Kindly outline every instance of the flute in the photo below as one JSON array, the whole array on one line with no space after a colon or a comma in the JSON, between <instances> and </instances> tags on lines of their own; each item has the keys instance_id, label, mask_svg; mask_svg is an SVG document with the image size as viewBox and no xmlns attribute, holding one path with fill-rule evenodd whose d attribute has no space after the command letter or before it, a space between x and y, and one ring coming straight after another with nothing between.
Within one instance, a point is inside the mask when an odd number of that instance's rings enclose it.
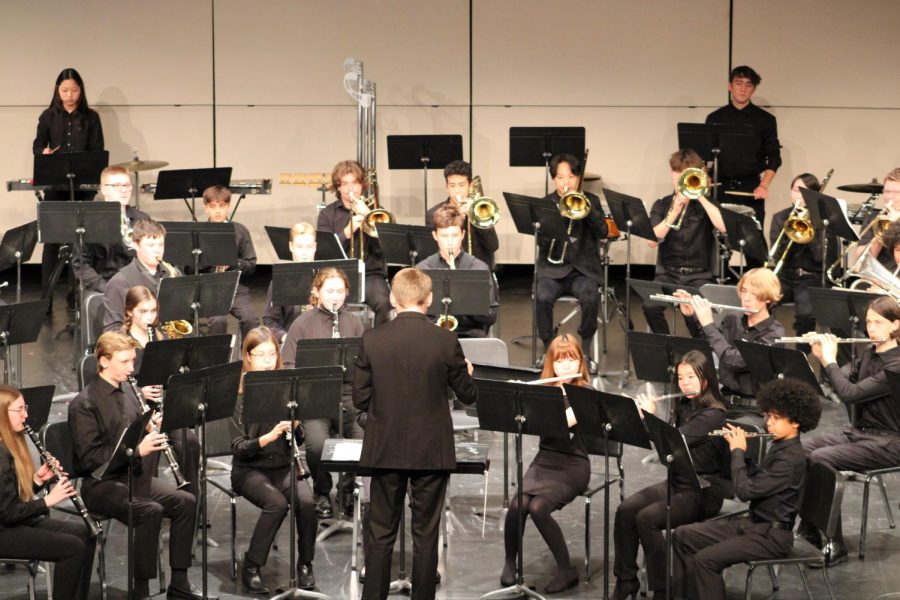
<instances>
[{"instance_id":1,"label":"flute","mask_svg":"<svg viewBox=\"0 0 900 600\"><path fill-rule=\"evenodd\" d=\"M749 432L745 432L745 436L748 438L770 438L774 437L774 434L769 433ZM709 433L708 436L713 437L723 437L732 430L721 429L717 429Z\"/></svg>"},{"instance_id":2,"label":"flute","mask_svg":"<svg viewBox=\"0 0 900 600\"><path fill-rule=\"evenodd\" d=\"M661 302L667 302L675 304L690 304L693 299L684 299L672 295L660 294L651 294L649 297L650 300ZM712 309L717 311L734 310L749 314L758 314L760 310L752 309L748 309L743 307L716 303L709 303Z\"/></svg>"},{"instance_id":3,"label":"flute","mask_svg":"<svg viewBox=\"0 0 900 600\"><path fill-rule=\"evenodd\" d=\"M816 335L810 336L782 337L774 339L774 343L781 344L802 343L811 344L817 342ZM882 343L884 340L868 338L837 338L833 341L838 344L843 344L847 343L851 344L862 343Z\"/></svg>"},{"instance_id":4,"label":"flute","mask_svg":"<svg viewBox=\"0 0 900 600\"><path fill-rule=\"evenodd\" d=\"M563 381L567 381L581 377L580 373L563 376L553 377L531 381L511 380L507 382L529 385L540 385L559 382Z\"/></svg>"}]
</instances>

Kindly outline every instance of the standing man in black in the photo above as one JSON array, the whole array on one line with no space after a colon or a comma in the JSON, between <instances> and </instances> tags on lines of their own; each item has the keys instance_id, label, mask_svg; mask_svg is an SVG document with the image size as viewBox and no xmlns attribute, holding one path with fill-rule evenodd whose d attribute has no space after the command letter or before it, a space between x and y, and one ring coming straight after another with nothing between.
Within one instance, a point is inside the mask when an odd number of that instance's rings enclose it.
<instances>
[{"instance_id":1,"label":"standing man in black","mask_svg":"<svg viewBox=\"0 0 900 600\"><path fill-rule=\"evenodd\" d=\"M589 215L582 219L571 221L571 231L564 256L562 239L556 242L541 237L537 265L538 277L536 294L538 335L543 342L545 355L550 342L554 336L553 323L553 306L560 296L567 293L577 298L581 313L581 321L578 329L583 353L590 357L590 345L597 326L599 299L598 287L603 283L603 271L599 254L599 243L609 235L599 197L593 194L584 192L591 204ZM578 190L583 168L580 160L572 155L562 154L552 158L549 169L557 190L541 200L556 206L566 193ZM596 364L590 360L591 370L596 371Z\"/></svg>"},{"instance_id":2,"label":"standing man in black","mask_svg":"<svg viewBox=\"0 0 900 600\"><path fill-rule=\"evenodd\" d=\"M738 152L723 153L719 160L719 180L722 184L719 192L736 191L752 193L753 197L728 195L728 202L745 205L753 208L760 226L764 226L765 206L769 186L781 164L780 145L778 140L776 118L770 113L752 103L751 99L762 78L750 66L738 66L731 71L729 81L730 103L709 114L706 119L706 124L749 125L753 129L755 136L752 144Z\"/></svg>"},{"instance_id":3,"label":"standing man in black","mask_svg":"<svg viewBox=\"0 0 900 600\"><path fill-rule=\"evenodd\" d=\"M424 314L432 300L432 283L429 277L414 267L397 272L392 282L391 301L398 313L393 321L365 332L362 337L353 380L353 404L367 415L360 466L372 468L369 541L366 562L367 577L363 592L363 600L387 599L390 577L392 552L408 486L412 497L412 529L414 548L411 598L415 600L433 599L435 595L440 516L450 472L456 467L453 430L448 401L450 389L465 405L477 401L477 389L471 376L472 366L465 358L456 335L431 324Z\"/></svg>"}]
</instances>

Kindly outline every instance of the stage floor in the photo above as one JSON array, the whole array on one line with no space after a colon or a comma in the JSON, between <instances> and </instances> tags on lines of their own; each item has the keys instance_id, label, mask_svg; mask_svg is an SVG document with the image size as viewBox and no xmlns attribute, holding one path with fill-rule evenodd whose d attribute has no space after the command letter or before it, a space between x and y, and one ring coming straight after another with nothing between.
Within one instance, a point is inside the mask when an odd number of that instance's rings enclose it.
<instances>
[{"instance_id":1,"label":"stage floor","mask_svg":"<svg viewBox=\"0 0 900 600\"><path fill-rule=\"evenodd\" d=\"M448 490L450 535L439 566L443 579L436 598L473 600L498 587L504 555L501 524L495 517L483 520L474 513L482 508L485 480L482 476L453 476ZM900 597L900 569L895 568L900 554L900 530L890 529L880 495L872 490L866 560L857 559L862 490L860 485L848 484L844 501L844 528L851 551L850 561L830 570L836 598L873 598ZM58 291L53 316L47 319L39 341L24 348L24 385L56 384L58 394L77 390L71 357L72 337L63 331L68 321L63 292ZM581 577L580 585L554 598L602 598L604 558L603 498L598 494L591 507L591 578L584 577L584 504L580 498L556 514ZM228 497L211 487L209 492L210 536L219 546L209 549L209 590L222 598L249 597L230 576L230 513ZM509 346L511 364L528 365L531 347L511 343L516 336L531 336L530 278L515 274L501 279L502 304L499 334ZM333 598L350 598L351 535L347 531L318 543L314 568L319 590ZM551 577L554 563L549 550L530 521L525 530L525 579L541 591ZM126 597L125 527L115 523L108 552L109 599L122 599ZM624 459L626 495L665 478L661 465L641 463L649 451L627 448ZM502 437L482 431L478 440L493 443L487 501L489 510L502 508L503 486ZM278 550L273 550L262 573L271 587L288 583L288 528L285 523L277 535ZM608 352L600 362L603 374L622 371L624 340L621 324L614 322L608 328ZM13 570L0 569L0 598L27 599L25 570L20 566ZM239 559L247 545L259 510L239 498L237 541ZM779 598L805 598L797 570L785 568L780 577ZM826 402L820 431L840 429L846 422L845 408ZM738 565L726 572L730 598L742 598L746 569ZM263 272L251 281L255 306L261 310L268 278ZM754 597L769 597L772 585L765 571L754 576ZM815 598L827 597L820 573L810 571L808 579ZM537 439L530 436L525 439L525 466L537 450ZM892 504L899 499L897 476L888 476L887 485ZM632 304L634 325L642 331L645 325L637 300ZM778 313L788 330L791 326L792 308L780 307ZM24 300L37 297L37 284L26 282ZM617 390L618 372L597 383ZM54 404L51 420L64 419L65 405ZM201 584L200 567L190 569L193 583ZM618 493L611 494L610 518L618 503ZM593 457L594 470L602 474L603 460ZM44 579L38 578L38 598L45 596ZM575 331L578 317L565 324L564 331ZM411 567L411 544L407 544L406 572ZM95 575L92 596L99 598L100 588ZM558 307L558 316L564 316L570 304ZM641 386L634 381L627 388L632 391ZM14 296L9 291L4 295L8 303ZM232 318L229 329L236 332L236 324ZM393 560L397 569L399 544ZM510 464L510 477L514 479L514 464ZM610 592L614 582L610 567ZM162 558L168 575L167 557Z\"/></svg>"}]
</instances>

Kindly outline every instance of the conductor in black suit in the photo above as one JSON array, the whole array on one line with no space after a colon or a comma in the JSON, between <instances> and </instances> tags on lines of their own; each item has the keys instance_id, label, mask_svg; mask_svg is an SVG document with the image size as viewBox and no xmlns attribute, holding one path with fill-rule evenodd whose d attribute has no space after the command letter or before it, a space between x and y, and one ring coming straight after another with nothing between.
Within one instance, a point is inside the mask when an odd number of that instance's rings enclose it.
<instances>
[{"instance_id":1,"label":"conductor in black suit","mask_svg":"<svg viewBox=\"0 0 900 600\"><path fill-rule=\"evenodd\" d=\"M463 403L470 404L477 400L477 389L471 376L472 368L466 359L455 333L436 327L424 315L432 300L432 281L425 273L413 267L398 271L393 280L390 299L398 314L394 320L365 332L361 339L353 382L353 402L358 409L367 413L365 433L360 465L372 469L370 513L366 562L367 577L363 593L363 600L387 598L392 555L407 486L412 496L412 531L414 543L411 599L432 599L435 595L440 515L450 473L456 466L452 424L448 401L451 388Z\"/></svg>"}]
</instances>

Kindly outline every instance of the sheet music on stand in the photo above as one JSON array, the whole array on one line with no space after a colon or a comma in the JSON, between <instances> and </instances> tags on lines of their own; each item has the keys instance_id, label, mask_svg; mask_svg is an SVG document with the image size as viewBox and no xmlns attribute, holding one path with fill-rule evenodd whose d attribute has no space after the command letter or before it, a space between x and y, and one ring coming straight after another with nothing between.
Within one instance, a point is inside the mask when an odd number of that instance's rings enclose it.
<instances>
[{"instance_id":1,"label":"sheet music on stand","mask_svg":"<svg viewBox=\"0 0 900 600\"><path fill-rule=\"evenodd\" d=\"M312 285L316 275L321 269L334 268L344 272L350 283L346 302L357 303L363 303L365 298L365 266L362 260L356 259L343 259L341 260L319 260L308 262L277 263L272 265L272 304L278 306L287 306L307 304L310 296Z\"/></svg>"}]
</instances>

